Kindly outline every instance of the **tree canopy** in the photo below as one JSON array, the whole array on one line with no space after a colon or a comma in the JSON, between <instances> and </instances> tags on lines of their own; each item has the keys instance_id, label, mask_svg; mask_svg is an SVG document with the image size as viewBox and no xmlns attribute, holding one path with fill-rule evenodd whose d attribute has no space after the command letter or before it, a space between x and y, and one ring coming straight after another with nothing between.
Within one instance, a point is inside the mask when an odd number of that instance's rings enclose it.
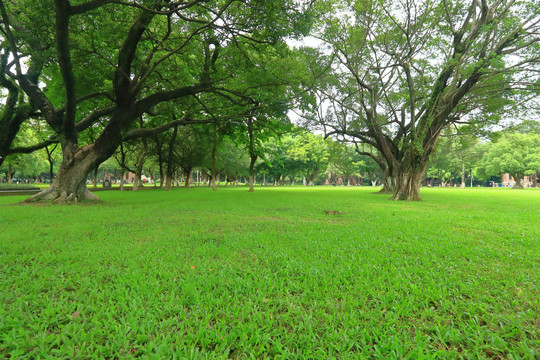
<instances>
[{"instance_id":1,"label":"tree canopy","mask_svg":"<svg viewBox=\"0 0 540 360\"><path fill-rule=\"evenodd\" d=\"M335 0L319 3L324 13L318 24L316 36L327 46L318 58L320 64L326 63L329 69L327 76L320 79L314 95L318 109L311 109L311 123L326 131L327 135L339 135L345 140L363 142L378 150L378 154L369 153L385 172L385 189L392 192L395 200L420 200L419 186L430 157L442 131L452 124L496 123L508 107L538 93L540 49L540 4L536 2L508 0L496 1L388 1L372 0L357 2Z\"/></svg>"},{"instance_id":2,"label":"tree canopy","mask_svg":"<svg viewBox=\"0 0 540 360\"><path fill-rule=\"evenodd\" d=\"M52 199L61 202L95 197L86 190L85 181L89 172L112 155L122 141L155 134L178 125L216 121L216 117L228 119L233 114L244 114L250 108L275 112L285 103L275 90L283 91L290 80L290 67L285 64L289 51L282 39L305 32L309 26L309 3L289 0L247 2L231 0L201 0L173 2L157 0L137 2L121 2L109 0L82 1L56 0L53 7L46 1L0 1L3 37L3 87L10 88L14 83L26 95L32 108L53 130L62 148L63 160L54 183L50 188L35 196L32 200ZM2 124L15 129L13 112L24 104L16 101L18 93L11 92L10 105L4 113ZM155 115L169 110L174 109L168 122L156 125L148 121ZM81 143L80 133L90 128L98 129L96 138L87 144ZM8 140L2 140L2 149L10 146ZM5 60L10 56L14 59L8 65Z\"/></svg>"}]
</instances>

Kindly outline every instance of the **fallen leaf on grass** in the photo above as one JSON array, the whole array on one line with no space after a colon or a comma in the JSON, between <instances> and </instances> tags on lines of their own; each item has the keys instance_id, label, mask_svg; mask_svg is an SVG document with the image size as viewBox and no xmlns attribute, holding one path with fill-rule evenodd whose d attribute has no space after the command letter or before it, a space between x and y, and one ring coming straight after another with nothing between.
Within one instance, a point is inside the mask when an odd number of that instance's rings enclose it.
<instances>
[{"instance_id":1,"label":"fallen leaf on grass","mask_svg":"<svg viewBox=\"0 0 540 360\"><path fill-rule=\"evenodd\" d=\"M75 319L79 317L80 315L80 311L77 311L73 313L72 312L71 316L74 320Z\"/></svg>"}]
</instances>

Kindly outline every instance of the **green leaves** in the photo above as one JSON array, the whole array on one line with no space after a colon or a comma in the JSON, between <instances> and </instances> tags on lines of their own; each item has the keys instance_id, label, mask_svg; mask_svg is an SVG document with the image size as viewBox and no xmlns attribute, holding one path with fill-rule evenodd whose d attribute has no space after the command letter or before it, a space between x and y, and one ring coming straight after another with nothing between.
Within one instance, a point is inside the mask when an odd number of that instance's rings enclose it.
<instances>
[{"instance_id":1,"label":"green leaves","mask_svg":"<svg viewBox=\"0 0 540 360\"><path fill-rule=\"evenodd\" d=\"M540 135L534 134L517 134L506 134L492 144L488 151L482 160L483 164L487 172L493 175L498 175L504 173L527 175L533 174L540 171L540 158L538 154L540 151Z\"/></svg>"}]
</instances>

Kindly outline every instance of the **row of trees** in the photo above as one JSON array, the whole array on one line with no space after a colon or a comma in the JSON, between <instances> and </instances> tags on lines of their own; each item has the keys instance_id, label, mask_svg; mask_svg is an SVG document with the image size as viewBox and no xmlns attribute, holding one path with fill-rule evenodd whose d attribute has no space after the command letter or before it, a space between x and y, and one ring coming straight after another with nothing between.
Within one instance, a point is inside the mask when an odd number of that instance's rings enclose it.
<instances>
[{"instance_id":1,"label":"row of trees","mask_svg":"<svg viewBox=\"0 0 540 360\"><path fill-rule=\"evenodd\" d=\"M531 176L533 180L532 186L537 186L537 181L540 170L540 122L530 121L525 121L501 131L490 133L492 141L484 141L480 138L469 133L467 128L457 132L445 131L441 137L435 153L430 160L426 174L426 179L436 179L441 183L459 180L460 185L464 187L467 179L472 182L473 178L485 182L493 177L493 182L501 182L499 178L501 174L508 173L515 179L515 187L521 187L524 176Z\"/></svg>"},{"instance_id":2,"label":"row of trees","mask_svg":"<svg viewBox=\"0 0 540 360\"><path fill-rule=\"evenodd\" d=\"M211 138L209 150L211 181L216 183L218 141L221 134L247 149L251 185L258 160L270 163L262 144L286 129L288 111L295 106L310 127L343 142L352 144L357 153L372 158L384 175L384 191L392 193L395 200L420 200L419 187L437 144L446 128L468 124L472 133L500 121L501 116L531 108L540 86L540 2L509 0L382 1L310 0L241 1L237 0L143 0L139 1L93 0L85 1L55 0L53 6L46 0L0 0L0 84L4 97L0 117L0 166L9 154L26 153L58 143L62 158L52 186L28 201L52 200L60 203L95 198L86 188L87 177L115 154L123 170L143 171L143 160L153 145L158 149L160 178L173 179L173 159L186 154L189 142L177 140L179 134L188 133L198 145L200 132ZM284 40L311 33L323 44L317 49L290 49ZM40 128L38 142L13 143L26 127ZM134 164L128 165L123 147L132 142L137 142L138 156ZM321 171L314 168L302 172L310 183ZM211 124L200 131L182 125ZM298 150L294 157L311 157L303 150ZM322 143L310 151L324 152ZM193 154L182 163L197 160ZM278 167L268 165L267 173Z\"/></svg>"},{"instance_id":3,"label":"row of trees","mask_svg":"<svg viewBox=\"0 0 540 360\"><path fill-rule=\"evenodd\" d=\"M134 175L134 191L141 187L143 175L169 189L175 182L183 181L188 186L195 170L200 174L199 178L202 182L215 187L217 183L237 183L241 180L247 182L251 175L251 190L257 179L260 183L279 185L301 183L305 185L322 184L374 185L384 180L384 174L380 168L369 156L359 154L370 150L322 138L300 128L293 128L283 135L256 141L257 159L252 168L249 144L222 132L214 133L214 125L191 125L167 131L141 141L129 141L121 144L112 158L103 163L91 173L90 180L96 185L98 177L103 180L112 178L123 180L128 172ZM424 175L424 184L429 186L456 184L465 187L466 183L487 184L490 179L499 182L502 173L512 174L518 188L524 176L533 175L534 187L540 171L540 122L524 122L500 132L490 134L493 140L488 142L476 136L472 136L466 128L459 128L460 132L444 131ZM26 155L10 155L0 169L9 178L16 175L31 180L53 179L53 169L59 165L61 159L52 146ZM22 138L26 140L36 136L26 129Z\"/></svg>"},{"instance_id":4,"label":"row of trees","mask_svg":"<svg viewBox=\"0 0 540 360\"><path fill-rule=\"evenodd\" d=\"M29 201L52 200L60 203L97 198L85 188L88 175L113 155L122 143L155 135L185 124L210 123L216 128L228 126L240 133L248 132L253 139L254 129L285 118L288 105L303 88L297 57L285 44L284 39L309 32L311 1L279 0L274 1L204 0L175 1L163 0L123 1L99 0L82 1L55 0L52 7L50 1L0 0L0 82L7 95L0 120L0 163L11 153L30 152L47 144L60 143L62 161L51 187L33 197ZM13 141L24 123L32 119L44 123L44 142L14 149Z\"/></svg>"},{"instance_id":5,"label":"row of trees","mask_svg":"<svg viewBox=\"0 0 540 360\"><path fill-rule=\"evenodd\" d=\"M363 178L376 180L377 166L370 159L358 154L354 148L313 134L300 128L291 128L289 132L269 138L264 141L257 139L255 147L257 158L252 169L249 143L221 132L214 134L214 126L201 124L181 127L147 138L143 141L129 141L122 143L113 156L90 174L88 180L103 179L112 176L116 179L124 179L128 172L134 174L134 187L136 191L141 185L142 174L160 182L160 186L171 187L174 182L180 179L190 179L195 169L202 173L201 177L211 185L213 172L217 181L236 182L242 178L249 179L251 171L253 176L258 175L261 181L275 184L294 183L299 181L307 185L326 181L359 183ZM28 179L42 181L46 178L54 179L53 173L48 174L48 170L58 168L61 160L57 151L48 156L51 149L47 147L27 155L9 155L0 170L5 174L5 179L16 176ZM25 139L32 137L26 134Z\"/></svg>"}]
</instances>

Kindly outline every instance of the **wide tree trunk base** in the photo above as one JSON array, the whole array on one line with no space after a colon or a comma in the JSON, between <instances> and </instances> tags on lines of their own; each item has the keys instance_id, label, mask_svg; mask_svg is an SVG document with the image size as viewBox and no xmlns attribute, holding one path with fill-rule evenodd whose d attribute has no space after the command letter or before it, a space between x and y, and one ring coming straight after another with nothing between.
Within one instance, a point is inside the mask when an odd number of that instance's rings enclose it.
<instances>
[{"instance_id":1,"label":"wide tree trunk base","mask_svg":"<svg viewBox=\"0 0 540 360\"><path fill-rule=\"evenodd\" d=\"M81 188L76 191L69 191L58 189L52 186L36 194L29 198L24 201L26 203L44 203L49 202L55 204L75 204L82 201L87 202L98 202L102 200L99 197L88 190L85 186Z\"/></svg>"},{"instance_id":2,"label":"wide tree trunk base","mask_svg":"<svg viewBox=\"0 0 540 360\"><path fill-rule=\"evenodd\" d=\"M397 201L421 201L421 198L418 192L398 192L392 196L391 199Z\"/></svg>"},{"instance_id":3,"label":"wide tree trunk base","mask_svg":"<svg viewBox=\"0 0 540 360\"><path fill-rule=\"evenodd\" d=\"M397 201L421 201L420 192L420 188L422 176L422 173L410 173L406 174L402 174L398 183L398 186L394 194L390 199Z\"/></svg>"},{"instance_id":4,"label":"wide tree trunk base","mask_svg":"<svg viewBox=\"0 0 540 360\"><path fill-rule=\"evenodd\" d=\"M384 187L379 191L376 193L383 194L392 194L396 191L389 188Z\"/></svg>"}]
</instances>

